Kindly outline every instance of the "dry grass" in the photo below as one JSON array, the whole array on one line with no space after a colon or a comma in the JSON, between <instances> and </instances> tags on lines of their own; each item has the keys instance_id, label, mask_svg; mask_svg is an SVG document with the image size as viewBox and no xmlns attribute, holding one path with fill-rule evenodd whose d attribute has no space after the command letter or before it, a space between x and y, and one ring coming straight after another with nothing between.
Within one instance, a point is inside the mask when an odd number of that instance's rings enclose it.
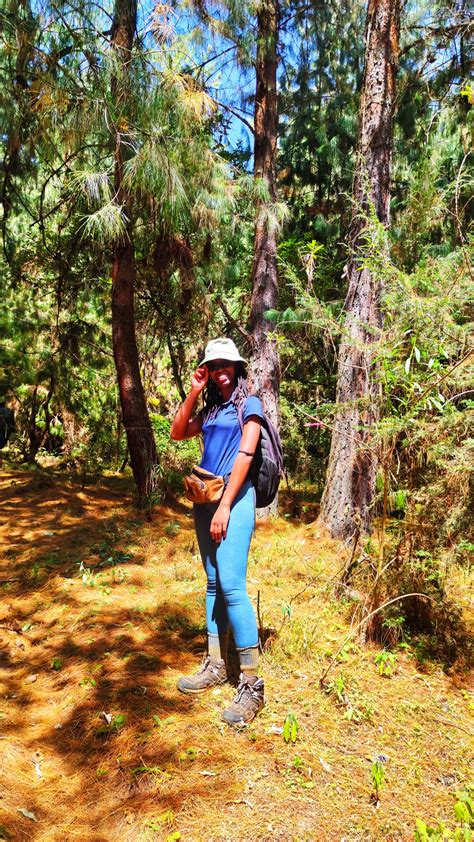
<instances>
[{"instance_id":1,"label":"dry grass","mask_svg":"<svg viewBox=\"0 0 474 842\"><path fill-rule=\"evenodd\" d=\"M415 818L453 821L453 792L467 782L473 744L472 706L465 676L449 676L433 666L420 673L410 652L399 652L393 677L380 677L374 664L375 648L348 647L329 678L345 675L345 690L357 721L346 719L350 706L319 690L318 678L349 630L347 611L333 596L332 579L344 563L344 551L294 516L259 526L251 553L249 587L254 600L260 591L260 609L267 640L263 663L268 704L256 722L243 733L234 733L220 722L220 712L234 690L225 686L193 701L174 690L178 675L196 665L205 644L203 579L188 506L162 507L151 524L129 508L126 482L114 478L85 489L54 476L46 480L6 468L0 475L0 584L4 593L0 613L0 837L43 842L141 842L179 838L186 840L412 840ZM379 753L387 755L385 783L378 808L371 802L370 760ZM281 731L287 713L293 712L300 727L296 744L285 745ZM23 809L36 816L37 822L18 811ZM113 717L109 727L103 713Z\"/></svg>"}]
</instances>

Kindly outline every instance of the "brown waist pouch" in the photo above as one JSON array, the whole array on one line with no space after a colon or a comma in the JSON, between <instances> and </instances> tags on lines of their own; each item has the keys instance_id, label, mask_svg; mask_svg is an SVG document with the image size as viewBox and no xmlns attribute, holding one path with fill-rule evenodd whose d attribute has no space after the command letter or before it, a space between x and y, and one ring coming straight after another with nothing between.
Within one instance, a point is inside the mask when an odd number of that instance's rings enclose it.
<instances>
[{"instance_id":1,"label":"brown waist pouch","mask_svg":"<svg viewBox=\"0 0 474 842\"><path fill-rule=\"evenodd\" d=\"M185 491L185 496L194 503L204 503L217 502L222 498L226 483L226 478L222 476L218 476L198 466L194 466L190 475L184 477Z\"/></svg>"}]
</instances>

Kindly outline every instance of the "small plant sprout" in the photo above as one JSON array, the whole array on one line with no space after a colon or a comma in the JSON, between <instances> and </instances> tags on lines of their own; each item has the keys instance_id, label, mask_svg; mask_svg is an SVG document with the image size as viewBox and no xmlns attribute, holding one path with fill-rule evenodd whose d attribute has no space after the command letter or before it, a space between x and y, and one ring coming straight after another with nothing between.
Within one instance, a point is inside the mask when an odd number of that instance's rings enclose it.
<instances>
[{"instance_id":1,"label":"small plant sprout","mask_svg":"<svg viewBox=\"0 0 474 842\"><path fill-rule=\"evenodd\" d=\"M87 586L91 587L95 587L95 578L92 569L85 567L82 561L79 564L79 573L81 576L82 583Z\"/></svg>"},{"instance_id":2,"label":"small plant sprout","mask_svg":"<svg viewBox=\"0 0 474 842\"><path fill-rule=\"evenodd\" d=\"M155 818L150 820L147 825L150 829L156 832L162 832L164 828L171 828L175 820L175 816L174 812L170 808Z\"/></svg>"},{"instance_id":3,"label":"small plant sprout","mask_svg":"<svg viewBox=\"0 0 474 842\"><path fill-rule=\"evenodd\" d=\"M358 723L364 720L371 721L375 711L374 705L370 697L365 694L354 687L349 694L347 686L347 680L345 674L341 671L335 679L327 684L324 688L327 695L335 696L337 706L344 709L343 718L349 722Z\"/></svg>"},{"instance_id":4,"label":"small plant sprout","mask_svg":"<svg viewBox=\"0 0 474 842\"><path fill-rule=\"evenodd\" d=\"M407 505L407 492L401 489L399 489L393 493L392 503L392 507L393 511L403 515L406 513Z\"/></svg>"},{"instance_id":5,"label":"small plant sprout","mask_svg":"<svg viewBox=\"0 0 474 842\"><path fill-rule=\"evenodd\" d=\"M379 675L387 677L391 676L396 663L396 656L395 654L384 649L378 653L375 657L375 664L378 668Z\"/></svg>"},{"instance_id":6,"label":"small plant sprout","mask_svg":"<svg viewBox=\"0 0 474 842\"><path fill-rule=\"evenodd\" d=\"M286 716L284 723L283 732L283 736L284 740L287 744L290 742L294 744L296 742L298 733L298 723L296 717L292 712Z\"/></svg>"},{"instance_id":7,"label":"small plant sprout","mask_svg":"<svg viewBox=\"0 0 474 842\"><path fill-rule=\"evenodd\" d=\"M179 762L190 761L194 761L199 754L199 749L192 747L188 747L185 751L181 752L179 756Z\"/></svg>"},{"instance_id":8,"label":"small plant sprout","mask_svg":"<svg viewBox=\"0 0 474 842\"><path fill-rule=\"evenodd\" d=\"M51 666L54 671L60 671L62 668L62 660L59 658L54 658L52 662Z\"/></svg>"},{"instance_id":9,"label":"small plant sprout","mask_svg":"<svg viewBox=\"0 0 474 842\"><path fill-rule=\"evenodd\" d=\"M420 819L416 819L415 842L443 842L443 840L451 840L454 842L471 842L473 838L472 830L474 829L474 785L468 784L465 790L455 792L456 801L454 805L454 812L456 820L456 826L453 831L442 822L438 823L437 826L429 825Z\"/></svg>"},{"instance_id":10,"label":"small plant sprout","mask_svg":"<svg viewBox=\"0 0 474 842\"><path fill-rule=\"evenodd\" d=\"M456 792L455 796L457 800L454 806L454 811L457 821L470 829L474 829L474 784L472 784L467 786L466 790Z\"/></svg>"},{"instance_id":11,"label":"small plant sprout","mask_svg":"<svg viewBox=\"0 0 474 842\"><path fill-rule=\"evenodd\" d=\"M105 720L105 724L96 729L96 734L103 734L116 733L122 730L126 723L126 714L118 714L114 716L103 712L100 716Z\"/></svg>"},{"instance_id":12,"label":"small plant sprout","mask_svg":"<svg viewBox=\"0 0 474 842\"><path fill-rule=\"evenodd\" d=\"M336 679L330 682L327 686L326 691L328 695L335 694L337 699L340 704L346 704L347 700L346 687L346 682L344 673L340 672Z\"/></svg>"},{"instance_id":13,"label":"small plant sprout","mask_svg":"<svg viewBox=\"0 0 474 842\"><path fill-rule=\"evenodd\" d=\"M383 761L378 757L373 760L371 767L371 774L372 788L371 799L375 806L378 806L380 802L380 792L384 784L385 773Z\"/></svg>"}]
</instances>

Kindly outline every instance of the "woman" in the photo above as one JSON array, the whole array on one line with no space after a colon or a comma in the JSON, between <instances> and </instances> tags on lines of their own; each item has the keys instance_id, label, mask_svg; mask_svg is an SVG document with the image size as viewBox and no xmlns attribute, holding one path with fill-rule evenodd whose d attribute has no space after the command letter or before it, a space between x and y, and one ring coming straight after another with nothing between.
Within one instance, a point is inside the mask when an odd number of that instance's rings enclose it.
<instances>
[{"instance_id":1,"label":"woman","mask_svg":"<svg viewBox=\"0 0 474 842\"><path fill-rule=\"evenodd\" d=\"M231 339L219 338L208 343L204 357L192 378L190 392L175 416L171 429L171 438L180 441L203 433L204 447L200 467L216 475L228 478L222 497L217 503L194 503L194 520L201 556L207 577L206 616L208 635L208 652L197 674L180 678L177 689L187 694L198 694L227 680L226 665L228 633L230 625L239 656L241 670L239 686L234 700L223 712L222 719L232 726L243 725L253 719L264 704L264 684L258 673L259 640L255 614L246 590L246 575L249 549L255 523L255 493L248 473L260 436L260 425L263 414L260 399L248 393L244 361ZM204 393L204 409L194 415L200 393ZM239 408L243 424L243 431L239 422Z\"/></svg>"}]
</instances>

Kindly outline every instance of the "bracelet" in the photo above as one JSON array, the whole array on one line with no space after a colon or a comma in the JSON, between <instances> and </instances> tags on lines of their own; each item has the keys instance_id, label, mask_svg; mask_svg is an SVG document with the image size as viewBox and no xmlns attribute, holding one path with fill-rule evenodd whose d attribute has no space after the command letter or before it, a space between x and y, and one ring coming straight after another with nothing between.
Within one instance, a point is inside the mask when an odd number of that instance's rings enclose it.
<instances>
[{"instance_id":1,"label":"bracelet","mask_svg":"<svg viewBox=\"0 0 474 842\"><path fill-rule=\"evenodd\" d=\"M253 452L253 453L242 450L239 450L238 453L242 453L248 456L252 456L252 458L255 454L255 452Z\"/></svg>"}]
</instances>

